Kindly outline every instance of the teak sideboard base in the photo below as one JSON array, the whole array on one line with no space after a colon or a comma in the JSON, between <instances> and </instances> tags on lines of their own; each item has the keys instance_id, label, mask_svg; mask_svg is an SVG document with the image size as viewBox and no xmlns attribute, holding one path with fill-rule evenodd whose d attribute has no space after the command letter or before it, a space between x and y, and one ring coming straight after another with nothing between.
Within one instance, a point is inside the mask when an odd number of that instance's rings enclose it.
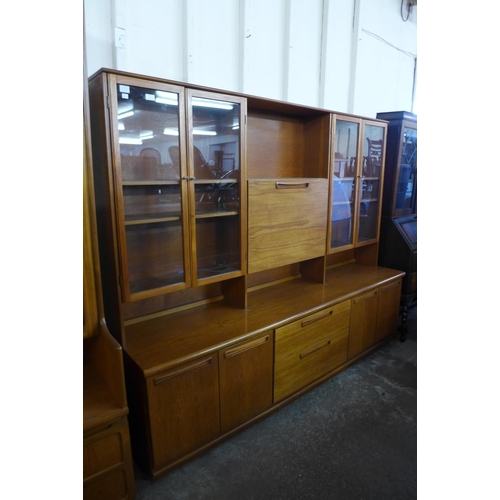
<instances>
[{"instance_id":1,"label":"teak sideboard base","mask_svg":"<svg viewBox=\"0 0 500 500\"><path fill-rule=\"evenodd\" d=\"M286 404L335 375L375 349L397 331L403 272L385 268L352 263L326 269L325 284L315 283L301 277L249 290L247 309L238 309L220 301L141 321L132 321L125 326L127 342L124 357L128 392L130 433L134 458L143 469L154 477L160 476Z\"/></svg>"}]
</instances>

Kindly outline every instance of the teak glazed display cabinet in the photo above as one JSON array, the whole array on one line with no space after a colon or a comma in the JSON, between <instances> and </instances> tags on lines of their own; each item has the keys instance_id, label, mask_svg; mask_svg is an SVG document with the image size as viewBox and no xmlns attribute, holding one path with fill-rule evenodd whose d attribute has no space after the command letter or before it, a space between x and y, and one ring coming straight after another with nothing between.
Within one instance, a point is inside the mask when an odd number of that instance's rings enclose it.
<instances>
[{"instance_id":1,"label":"teak glazed display cabinet","mask_svg":"<svg viewBox=\"0 0 500 500\"><path fill-rule=\"evenodd\" d=\"M133 455L139 464L155 478L296 398L374 350L397 329L403 272L377 266L378 246L387 122L118 71L102 69L89 79L94 170L104 302L108 327L123 347Z\"/></svg>"}]
</instances>

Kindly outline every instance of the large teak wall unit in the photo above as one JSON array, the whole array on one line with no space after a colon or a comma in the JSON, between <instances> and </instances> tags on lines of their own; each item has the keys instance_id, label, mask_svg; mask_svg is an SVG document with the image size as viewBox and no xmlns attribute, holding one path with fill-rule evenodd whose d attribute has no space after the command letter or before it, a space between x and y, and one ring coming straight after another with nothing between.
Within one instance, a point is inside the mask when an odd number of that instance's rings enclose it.
<instances>
[{"instance_id":1,"label":"large teak wall unit","mask_svg":"<svg viewBox=\"0 0 500 500\"><path fill-rule=\"evenodd\" d=\"M110 330L124 348L132 448L137 463L157 477L328 379L374 349L397 329L403 272L377 266L378 243L387 123L303 106L103 69L90 78L94 168L106 319Z\"/></svg>"}]
</instances>

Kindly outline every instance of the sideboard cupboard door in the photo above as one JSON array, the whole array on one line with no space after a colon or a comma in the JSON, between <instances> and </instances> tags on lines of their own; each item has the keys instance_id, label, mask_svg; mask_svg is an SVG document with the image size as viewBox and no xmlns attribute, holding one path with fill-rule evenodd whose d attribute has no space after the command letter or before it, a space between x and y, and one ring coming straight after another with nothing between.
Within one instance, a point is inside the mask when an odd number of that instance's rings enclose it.
<instances>
[{"instance_id":1,"label":"sideboard cupboard door","mask_svg":"<svg viewBox=\"0 0 500 500\"><path fill-rule=\"evenodd\" d=\"M221 423L221 430L223 434L262 412L272 405L273 359L273 331L252 339L237 344L223 350L219 351Z\"/></svg>"},{"instance_id":2,"label":"sideboard cupboard door","mask_svg":"<svg viewBox=\"0 0 500 500\"><path fill-rule=\"evenodd\" d=\"M398 326L399 312L401 297L402 278L395 281L384 286L380 287L380 291L377 324L376 339L377 342L396 332Z\"/></svg>"},{"instance_id":3,"label":"sideboard cupboard door","mask_svg":"<svg viewBox=\"0 0 500 500\"><path fill-rule=\"evenodd\" d=\"M349 340L348 358L352 359L374 345L376 341L377 318L379 290L377 289L359 296L352 299L350 331Z\"/></svg>"},{"instance_id":4,"label":"sideboard cupboard door","mask_svg":"<svg viewBox=\"0 0 500 500\"><path fill-rule=\"evenodd\" d=\"M153 468L158 470L167 466L182 457L218 437L220 430L219 406L218 365L217 352L200 358L151 377L147 381L152 450Z\"/></svg>"}]
</instances>

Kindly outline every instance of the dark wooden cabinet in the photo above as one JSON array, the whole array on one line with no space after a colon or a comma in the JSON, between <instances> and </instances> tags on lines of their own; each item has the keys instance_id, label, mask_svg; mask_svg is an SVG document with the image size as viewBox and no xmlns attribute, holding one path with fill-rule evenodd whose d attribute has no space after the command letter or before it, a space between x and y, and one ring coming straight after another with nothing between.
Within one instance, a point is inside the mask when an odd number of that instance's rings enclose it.
<instances>
[{"instance_id":1,"label":"dark wooden cabinet","mask_svg":"<svg viewBox=\"0 0 500 500\"><path fill-rule=\"evenodd\" d=\"M398 112L377 113L377 117L388 121L386 174L384 184L383 209L382 213L378 264L384 266L404 271L406 273L403 279L401 294L401 303L403 307L401 330L401 340L405 340L407 309L416 303L417 293L417 147L417 115L402 111Z\"/></svg>"}]
</instances>

